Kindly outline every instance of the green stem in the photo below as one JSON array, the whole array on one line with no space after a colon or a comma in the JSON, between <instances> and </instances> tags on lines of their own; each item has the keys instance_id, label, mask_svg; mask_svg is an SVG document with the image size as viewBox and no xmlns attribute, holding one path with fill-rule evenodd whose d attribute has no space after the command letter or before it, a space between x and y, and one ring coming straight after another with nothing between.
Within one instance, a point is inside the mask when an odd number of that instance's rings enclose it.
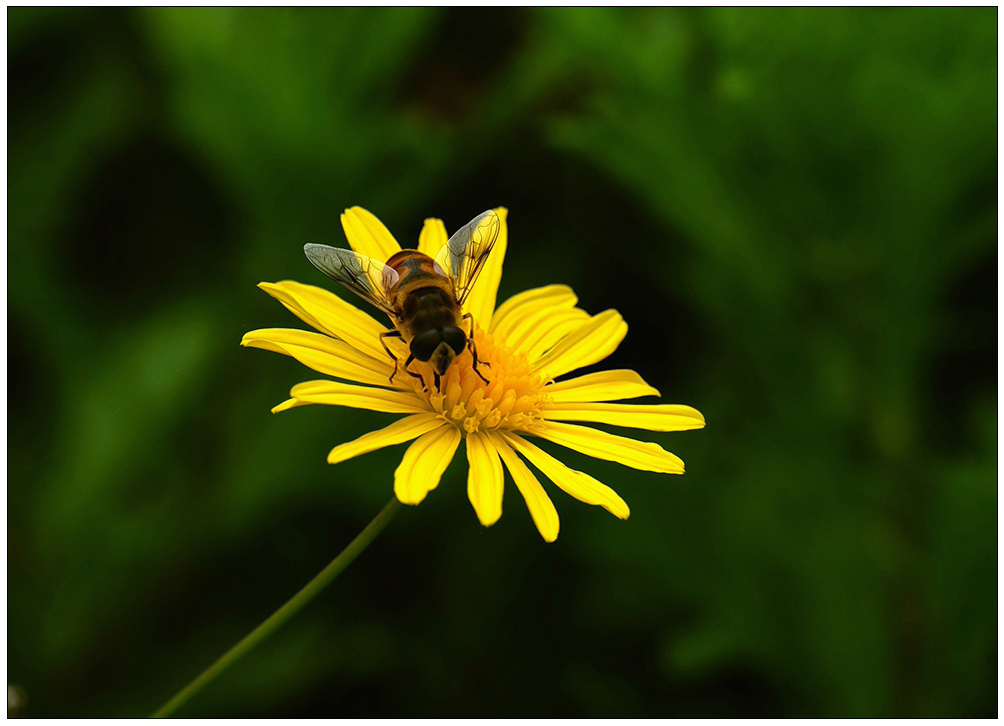
<instances>
[{"instance_id":1,"label":"green stem","mask_svg":"<svg viewBox=\"0 0 1004 726\"><path fill-rule=\"evenodd\" d=\"M397 498L393 498L354 540L312 580L274 613L223 655L154 713L152 717L157 718L169 716L227 668L283 624L337 577L370 543L384 528L401 506Z\"/></svg>"}]
</instances>

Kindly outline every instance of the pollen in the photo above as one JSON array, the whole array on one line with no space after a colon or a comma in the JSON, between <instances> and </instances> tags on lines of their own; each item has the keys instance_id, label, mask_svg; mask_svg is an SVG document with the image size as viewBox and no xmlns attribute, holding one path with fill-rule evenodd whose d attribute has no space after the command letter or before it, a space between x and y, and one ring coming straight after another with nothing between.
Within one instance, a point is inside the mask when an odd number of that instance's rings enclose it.
<instances>
[{"instance_id":1,"label":"pollen","mask_svg":"<svg viewBox=\"0 0 1004 726\"><path fill-rule=\"evenodd\" d=\"M441 379L439 390L424 388L422 382L414 380L415 390L444 421L456 427L464 434L501 430L511 430L538 433L543 429L542 411L550 401L550 397L543 392L546 378L534 372L525 354L511 350L478 327L474 336L478 359L478 373L474 369L474 358L469 348L456 358ZM420 368L415 364L414 369L422 373L424 381L431 384L431 368L423 363Z\"/></svg>"}]
</instances>

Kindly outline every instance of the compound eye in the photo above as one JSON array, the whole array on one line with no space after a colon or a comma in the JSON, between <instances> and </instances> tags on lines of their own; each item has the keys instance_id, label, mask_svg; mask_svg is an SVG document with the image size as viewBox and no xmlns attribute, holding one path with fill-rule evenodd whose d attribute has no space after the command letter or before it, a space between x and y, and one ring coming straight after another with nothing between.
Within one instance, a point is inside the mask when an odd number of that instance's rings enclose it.
<instances>
[{"instance_id":1,"label":"compound eye","mask_svg":"<svg viewBox=\"0 0 1004 726\"><path fill-rule=\"evenodd\" d=\"M460 329L456 327L445 327L442 331L442 338L453 350L456 355L461 354L467 342L466 334Z\"/></svg>"},{"instance_id":2,"label":"compound eye","mask_svg":"<svg viewBox=\"0 0 1004 726\"><path fill-rule=\"evenodd\" d=\"M432 329L424 332L414 337L410 345L410 349L415 358L421 361L426 362L430 359L441 341L441 336L438 330Z\"/></svg>"}]
</instances>

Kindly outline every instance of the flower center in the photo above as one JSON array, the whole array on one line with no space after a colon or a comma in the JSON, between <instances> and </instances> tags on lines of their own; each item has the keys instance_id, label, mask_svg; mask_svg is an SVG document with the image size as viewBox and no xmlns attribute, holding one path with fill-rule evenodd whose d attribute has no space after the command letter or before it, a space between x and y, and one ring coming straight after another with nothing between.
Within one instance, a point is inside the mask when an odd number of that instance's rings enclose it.
<instances>
[{"instance_id":1,"label":"flower center","mask_svg":"<svg viewBox=\"0 0 1004 726\"><path fill-rule=\"evenodd\" d=\"M442 377L439 390L423 390L421 382L414 378L415 392L446 420L467 433L497 430L520 430L539 433L543 425L541 410L551 400L543 391L546 381L543 376L535 373L523 353L513 352L478 327L474 337L478 355L480 377L473 368L473 357L469 349L465 349L453 362ZM416 371L421 372L426 381L432 382L432 371L428 364L413 365Z\"/></svg>"}]
</instances>

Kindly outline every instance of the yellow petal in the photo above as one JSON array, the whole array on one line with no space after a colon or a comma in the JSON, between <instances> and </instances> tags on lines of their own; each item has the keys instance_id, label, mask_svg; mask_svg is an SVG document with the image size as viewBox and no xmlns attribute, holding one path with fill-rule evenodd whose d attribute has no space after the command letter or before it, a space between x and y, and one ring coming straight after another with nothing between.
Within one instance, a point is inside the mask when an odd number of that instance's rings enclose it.
<instances>
[{"instance_id":1,"label":"yellow petal","mask_svg":"<svg viewBox=\"0 0 1004 726\"><path fill-rule=\"evenodd\" d=\"M417 250L435 259L439 251L447 243L448 238L445 226L442 220L437 218L429 218L424 221L424 225L419 237Z\"/></svg>"},{"instance_id":2,"label":"yellow petal","mask_svg":"<svg viewBox=\"0 0 1004 726\"><path fill-rule=\"evenodd\" d=\"M570 403L553 403L544 412L544 417L549 420L560 421L582 421L659 431L681 431L703 428L705 424L704 415L690 406L665 404L645 405L606 403L592 403L572 402Z\"/></svg>"},{"instance_id":3,"label":"yellow petal","mask_svg":"<svg viewBox=\"0 0 1004 726\"><path fill-rule=\"evenodd\" d=\"M582 426L548 421L539 435L568 448L593 457L617 462L637 469L657 472L683 474L684 470L683 460L654 443L643 442Z\"/></svg>"},{"instance_id":4,"label":"yellow petal","mask_svg":"<svg viewBox=\"0 0 1004 726\"><path fill-rule=\"evenodd\" d=\"M577 298L571 288L565 285L550 285L525 291L511 297L501 304L495 312L488 330L495 336L507 340L513 328L521 322L527 315L531 315L540 310L571 308L577 303Z\"/></svg>"},{"instance_id":5,"label":"yellow petal","mask_svg":"<svg viewBox=\"0 0 1004 726\"><path fill-rule=\"evenodd\" d=\"M359 253L376 259L381 262L386 262L392 255L401 250L400 245L377 217L368 211L359 206L355 206L346 210L341 216L342 225L347 239L352 249Z\"/></svg>"},{"instance_id":6,"label":"yellow petal","mask_svg":"<svg viewBox=\"0 0 1004 726\"><path fill-rule=\"evenodd\" d=\"M409 447L395 473L394 491L400 502L407 504L419 504L429 492L437 486L443 473L452 459L461 438L459 430L452 426L442 426L421 436Z\"/></svg>"},{"instance_id":7,"label":"yellow petal","mask_svg":"<svg viewBox=\"0 0 1004 726\"><path fill-rule=\"evenodd\" d=\"M503 487L503 474L502 465L495 447L484 434L474 433L466 437L467 456L469 465L468 482L468 497L482 525L489 526L495 523L502 515Z\"/></svg>"},{"instance_id":8,"label":"yellow petal","mask_svg":"<svg viewBox=\"0 0 1004 726\"><path fill-rule=\"evenodd\" d=\"M557 538L559 530L559 518L553 504L536 478L523 461L519 458L502 437L493 434L490 439L496 447L526 503L534 522L545 542L553 542Z\"/></svg>"},{"instance_id":9,"label":"yellow petal","mask_svg":"<svg viewBox=\"0 0 1004 726\"><path fill-rule=\"evenodd\" d=\"M568 309L545 312L545 317L536 322L514 347L518 350L526 353L529 360L536 360L553 347L561 340L590 321L591 317L587 312L579 308Z\"/></svg>"},{"instance_id":10,"label":"yellow petal","mask_svg":"<svg viewBox=\"0 0 1004 726\"><path fill-rule=\"evenodd\" d=\"M619 400L651 395L658 396L660 392L646 383L639 374L631 370L621 369L597 372L551 384L543 390L556 402L587 402Z\"/></svg>"},{"instance_id":11,"label":"yellow petal","mask_svg":"<svg viewBox=\"0 0 1004 726\"><path fill-rule=\"evenodd\" d=\"M623 339L627 331L627 325L617 310L608 310L595 316L589 321L564 337L546 353L534 362L534 369L553 379L578 368L598 362L612 353Z\"/></svg>"},{"instance_id":12,"label":"yellow petal","mask_svg":"<svg viewBox=\"0 0 1004 726\"><path fill-rule=\"evenodd\" d=\"M367 433L352 441L341 444L333 448L327 458L328 463L335 464L368 452L409 441L445 425L440 416L432 412L411 415L398 420L384 428Z\"/></svg>"},{"instance_id":13,"label":"yellow petal","mask_svg":"<svg viewBox=\"0 0 1004 726\"><path fill-rule=\"evenodd\" d=\"M284 281L277 283L260 282L259 287L278 300L299 318L313 327L348 343L360 351L375 358L388 358L377 336L387 329L369 315L329 291L313 286L290 281Z\"/></svg>"},{"instance_id":14,"label":"yellow petal","mask_svg":"<svg viewBox=\"0 0 1004 726\"><path fill-rule=\"evenodd\" d=\"M293 329L273 328L251 331L243 337L240 345L278 352L290 356L312 369L327 375L359 382L383 386L396 386L405 389L411 388L396 376L394 384L388 380L394 368L385 354L380 360L361 353L345 342L323 334Z\"/></svg>"},{"instance_id":15,"label":"yellow petal","mask_svg":"<svg viewBox=\"0 0 1004 726\"><path fill-rule=\"evenodd\" d=\"M300 383L293 387L290 394L300 405L308 403L330 405L337 405L390 413L411 413L428 412L427 408L415 393L352 385L334 381L317 380Z\"/></svg>"},{"instance_id":16,"label":"yellow petal","mask_svg":"<svg viewBox=\"0 0 1004 726\"><path fill-rule=\"evenodd\" d=\"M589 475L571 468L538 447L514 433L508 433L506 439L512 447L526 458L554 483L568 494L585 503L601 506L619 518L626 519L630 513L629 507L615 491Z\"/></svg>"},{"instance_id":17,"label":"yellow petal","mask_svg":"<svg viewBox=\"0 0 1004 726\"><path fill-rule=\"evenodd\" d=\"M294 398L290 398L280 404L276 405L271 409L271 413L275 414L299 406L308 405L308 403L298 401Z\"/></svg>"},{"instance_id":18,"label":"yellow petal","mask_svg":"<svg viewBox=\"0 0 1004 726\"><path fill-rule=\"evenodd\" d=\"M465 302L465 312L472 315L476 324L485 330L489 330L495 306L498 288L501 280L503 263L507 247L507 208L499 207L494 210L500 221L500 229L493 248Z\"/></svg>"},{"instance_id":19,"label":"yellow petal","mask_svg":"<svg viewBox=\"0 0 1004 726\"><path fill-rule=\"evenodd\" d=\"M531 300L507 313L505 325L500 325L495 335L504 338L506 346L513 350L527 353L531 360L538 357L568 333L590 320L591 316L584 310L565 304L569 299L576 300L573 293L570 298L560 289L555 295Z\"/></svg>"}]
</instances>

